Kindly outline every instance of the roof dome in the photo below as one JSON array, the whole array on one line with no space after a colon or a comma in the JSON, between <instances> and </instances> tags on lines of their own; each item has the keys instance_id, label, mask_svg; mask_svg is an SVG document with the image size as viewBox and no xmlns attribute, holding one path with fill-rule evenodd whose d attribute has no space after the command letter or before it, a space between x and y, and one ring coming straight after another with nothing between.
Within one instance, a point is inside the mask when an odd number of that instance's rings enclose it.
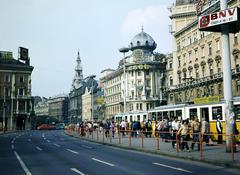
<instances>
[{"instance_id":1,"label":"roof dome","mask_svg":"<svg viewBox=\"0 0 240 175\"><path fill-rule=\"evenodd\" d=\"M141 32L135 36L134 37L131 41L131 42L129 46L130 50L141 49L147 49L153 51L155 48L156 50L157 45L151 36L143 31L143 30L142 28L142 32Z\"/></svg>"}]
</instances>

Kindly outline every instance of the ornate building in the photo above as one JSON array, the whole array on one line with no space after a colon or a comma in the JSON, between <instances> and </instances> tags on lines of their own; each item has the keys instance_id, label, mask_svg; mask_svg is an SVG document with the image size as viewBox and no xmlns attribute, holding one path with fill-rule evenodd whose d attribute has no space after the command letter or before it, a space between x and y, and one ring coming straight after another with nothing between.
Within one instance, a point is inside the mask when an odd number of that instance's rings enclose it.
<instances>
[{"instance_id":1,"label":"ornate building","mask_svg":"<svg viewBox=\"0 0 240 175\"><path fill-rule=\"evenodd\" d=\"M167 103L163 93L163 89L165 85L165 78L164 74L166 70L166 59L165 55L153 52L157 46L157 45L151 36L146 33L143 30L132 39L128 48L121 48L120 51L124 53L124 58L120 60L118 68L116 70L112 70L108 69L104 71L102 71L102 75L100 79L101 83L103 84L104 90L106 113L106 118L112 118L114 115L122 113L136 113L146 111L152 109L156 106ZM133 52L129 56L125 56L125 53L129 51Z\"/></svg>"},{"instance_id":2,"label":"ornate building","mask_svg":"<svg viewBox=\"0 0 240 175\"><path fill-rule=\"evenodd\" d=\"M30 128L30 115L32 102L31 99L31 75L34 67L30 65L30 59L28 56L28 50L23 48L24 49L20 49L20 57L18 60L14 59L11 52L7 52L1 51L0 54L0 114L1 130L3 127L3 122L5 122L5 129L10 129L10 130ZM23 50L25 53L23 56Z\"/></svg>"},{"instance_id":3,"label":"ornate building","mask_svg":"<svg viewBox=\"0 0 240 175\"><path fill-rule=\"evenodd\" d=\"M68 122L72 123L76 123L80 121L82 121L82 96L85 92L85 88L88 87L92 87L92 83L94 87L97 87L97 82L91 76L84 79L83 78L83 70L81 64L81 60L79 52L78 53L76 63L75 71L75 75L73 79L72 86L69 95L69 107L68 118Z\"/></svg>"},{"instance_id":4,"label":"ornate building","mask_svg":"<svg viewBox=\"0 0 240 175\"><path fill-rule=\"evenodd\" d=\"M168 103L193 103L197 98L219 96L220 100L223 95L223 77L221 39L221 33L205 32L198 30L198 19L197 19L195 6L192 1L188 1L188 3L182 3L178 0L177 0L175 5L170 8L171 13L172 13L170 17L172 21L171 30L173 37L173 84L165 91L168 95ZM239 65L240 65L239 56L239 51L240 47L239 42L240 33L230 34L231 65L232 67L232 79L233 95L236 99L240 94ZM203 12L211 13L220 10L219 1L206 1L206 6L209 6ZM232 0L228 2L230 8L238 6L238 0Z\"/></svg>"}]
</instances>

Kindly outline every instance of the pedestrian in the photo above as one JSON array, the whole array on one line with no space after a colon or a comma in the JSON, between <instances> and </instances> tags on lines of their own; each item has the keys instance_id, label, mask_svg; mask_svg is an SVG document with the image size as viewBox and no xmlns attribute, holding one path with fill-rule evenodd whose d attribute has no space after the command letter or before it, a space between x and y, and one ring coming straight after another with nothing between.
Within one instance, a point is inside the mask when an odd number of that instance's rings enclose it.
<instances>
[{"instance_id":1,"label":"pedestrian","mask_svg":"<svg viewBox=\"0 0 240 175\"><path fill-rule=\"evenodd\" d=\"M188 139L189 135L189 128L187 120L183 120L183 123L177 134L180 136L181 140L181 150L183 151L186 145L186 149L189 153Z\"/></svg>"},{"instance_id":2,"label":"pedestrian","mask_svg":"<svg viewBox=\"0 0 240 175\"><path fill-rule=\"evenodd\" d=\"M174 117L174 121L173 119L171 126L172 132L172 148L174 148L177 140L177 136L176 138L177 134L178 130L179 130L180 124L178 120L177 121L177 117Z\"/></svg>"},{"instance_id":3,"label":"pedestrian","mask_svg":"<svg viewBox=\"0 0 240 175\"><path fill-rule=\"evenodd\" d=\"M114 138L115 130L115 124L113 120L110 125L110 129L112 133L112 137Z\"/></svg>"},{"instance_id":4,"label":"pedestrian","mask_svg":"<svg viewBox=\"0 0 240 175\"><path fill-rule=\"evenodd\" d=\"M122 136L125 136L126 124L126 123L123 119L121 123L121 125L120 123L122 134Z\"/></svg>"},{"instance_id":5,"label":"pedestrian","mask_svg":"<svg viewBox=\"0 0 240 175\"><path fill-rule=\"evenodd\" d=\"M205 142L208 147L209 143L209 124L206 120L204 116L202 119L201 126L201 134L203 141L204 142Z\"/></svg>"},{"instance_id":6,"label":"pedestrian","mask_svg":"<svg viewBox=\"0 0 240 175\"><path fill-rule=\"evenodd\" d=\"M218 134L218 139L217 143L220 144L222 144L222 131L223 129L222 124L220 118L221 120L221 116L219 115L217 115L216 129Z\"/></svg>"},{"instance_id":7,"label":"pedestrian","mask_svg":"<svg viewBox=\"0 0 240 175\"><path fill-rule=\"evenodd\" d=\"M193 134L193 138L191 146L192 151L194 148L195 143L197 143L198 147L198 150L200 150L200 123L198 119L198 116L195 116L191 126L192 128Z\"/></svg>"}]
</instances>

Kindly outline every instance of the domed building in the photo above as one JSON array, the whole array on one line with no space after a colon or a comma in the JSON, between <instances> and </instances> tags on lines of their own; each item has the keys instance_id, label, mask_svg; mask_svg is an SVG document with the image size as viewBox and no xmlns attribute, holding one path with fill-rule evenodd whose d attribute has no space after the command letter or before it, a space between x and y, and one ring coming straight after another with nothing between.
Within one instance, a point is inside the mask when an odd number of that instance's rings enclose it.
<instances>
[{"instance_id":1,"label":"domed building","mask_svg":"<svg viewBox=\"0 0 240 175\"><path fill-rule=\"evenodd\" d=\"M106 118L111 118L117 115L126 114L131 115L132 120L140 120L139 116L134 114L145 112L161 104L166 102L166 98L165 100L162 93L164 82L164 73L166 69L166 60L165 55L153 52L156 49L157 45L153 38L142 30L140 33L134 36L130 43L128 47L122 48L118 50L123 53L124 57L120 60L119 65L117 69L109 72L109 70L107 74L103 71L102 72L103 76L100 79L104 87L105 96L106 112ZM124 56L129 52L128 56Z\"/></svg>"}]
</instances>

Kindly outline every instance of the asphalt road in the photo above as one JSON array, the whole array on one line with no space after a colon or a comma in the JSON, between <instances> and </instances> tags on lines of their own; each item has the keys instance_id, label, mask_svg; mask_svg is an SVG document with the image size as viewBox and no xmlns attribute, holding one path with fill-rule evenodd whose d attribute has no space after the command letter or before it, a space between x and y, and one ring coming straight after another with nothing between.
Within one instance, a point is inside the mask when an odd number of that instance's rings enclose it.
<instances>
[{"instance_id":1,"label":"asphalt road","mask_svg":"<svg viewBox=\"0 0 240 175\"><path fill-rule=\"evenodd\" d=\"M146 175L150 174L157 175L176 175L180 174L213 175L240 174L240 170L235 170L187 160L182 160L155 155L145 153L141 153L133 151L124 150L99 144L89 142L68 136L62 131L27 131L13 134L0 135L0 175L20 175L24 174L31 175L71 175L69 174L78 175L76 174L85 175Z\"/></svg>"}]
</instances>

